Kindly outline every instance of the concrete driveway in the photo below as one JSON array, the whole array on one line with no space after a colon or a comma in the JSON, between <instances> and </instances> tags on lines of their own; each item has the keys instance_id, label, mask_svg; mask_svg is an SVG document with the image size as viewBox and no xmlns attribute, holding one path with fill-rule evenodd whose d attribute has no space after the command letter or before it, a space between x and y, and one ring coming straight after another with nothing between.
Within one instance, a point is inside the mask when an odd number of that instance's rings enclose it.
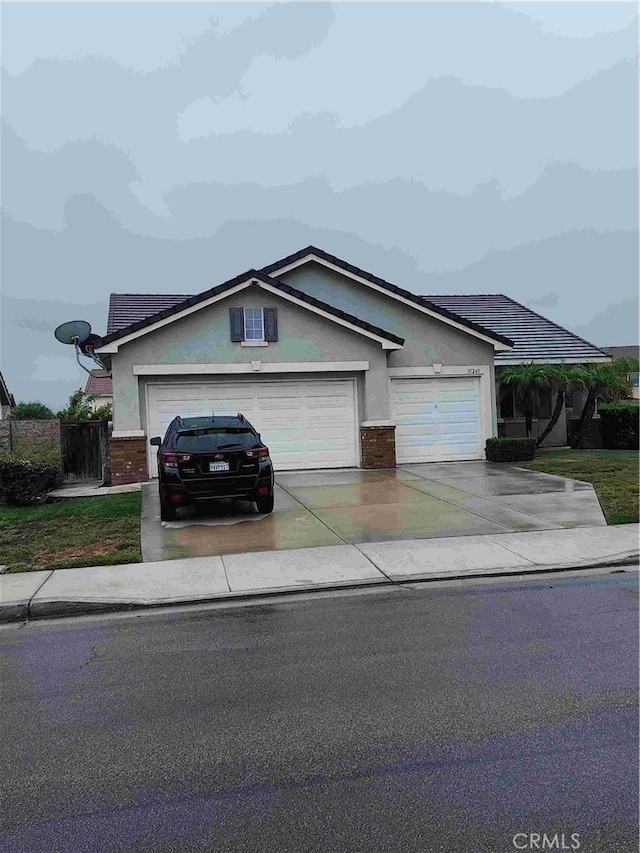
<instances>
[{"instance_id":1,"label":"concrete driveway","mask_svg":"<svg viewBox=\"0 0 640 853\"><path fill-rule=\"evenodd\" d=\"M217 501L183 513L175 522L161 522L156 482L143 484L142 553L144 562L170 559L310 547L412 539L506 533L607 524L591 484L497 464L478 461L406 465L394 471L335 470L282 473L276 476L275 511L268 516L256 514L254 503Z\"/></svg>"}]
</instances>

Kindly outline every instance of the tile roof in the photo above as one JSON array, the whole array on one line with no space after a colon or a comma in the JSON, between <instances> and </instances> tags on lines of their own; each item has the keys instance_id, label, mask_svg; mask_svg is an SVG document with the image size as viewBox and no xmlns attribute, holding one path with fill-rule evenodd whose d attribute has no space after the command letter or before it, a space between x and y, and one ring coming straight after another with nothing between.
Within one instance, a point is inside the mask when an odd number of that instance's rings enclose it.
<instances>
[{"instance_id":1,"label":"tile roof","mask_svg":"<svg viewBox=\"0 0 640 853\"><path fill-rule=\"evenodd\" d=\"M87 381L85 388L85 393L98 396L112 396L113 392L112 387L112 380L111 375L108 371L100 369L92 369Z\"/></svg>"},{"instance_id":2,"label":"tile roof","mask_svg":"<svg viewBox=\"0 0 640 853\"><path fill-rule=\"evenodd\" d=\"M620 358L624 357L631 358L640 358L640 346L636 345L632 345L630 346L624 346L602 347L603 351L615 358Z\"/></svg>"},{"instance_id":3,"label":"tile roof","mask_svg":"<svg viewBox=\"0 0 640 853\"><path fill-rule=\"evenodd\" d=\"M108 332L98 343L98 347L108 344L127 334L138 331L158 321L224 292L253 278L275 288L285 294L291 295L300 301L381 337L391 342L403 345L404 339L313 297L273 277L256 270L250 270L222 284L194 296L146 294L111 294L110 299L109 318L107 328L116 327L113 332ZM162 304L163 308L157 309L158 304ZM121 325L125 323L128 318L130 323Z\"/></svg>"},{"instance_id":4,"label":"tile roof","mask_svg":"<svg viewBox=\"0 0 640 853\"><path fill-rule=\"evenodd\" d=\"M109 310L106 335L109 336L132 324L148 318L152 315L165 310L193 297L189 295L153 294L120 294L112 293L110 297Z\"/></svg>"},{"instance_id":5,"label":"tile roof","mask_svg":"<svg viewBox=\"0 0 640 853\"><path fill-rule=\"evenodd\" d=\"M486 294L482 295L426 295L422 298L493 330L514 340L516 346L509 352L495 352L495 365L535 361L556 362L564 360L572 362L609 360L606 352L503 294Z\"/></svg>"},{"instance_id":6,"label":"tile roof","mask_svg":"<svg viewBox=\"0 0 640 853\"><path fill-rule=\"evenodd\" d=\"M178 310L178 306L186 308L219 293L252 276L267 282L283 291L391 340L396 340L395 336L317 300L281 282L270 274L308 256L313 255L402 297L423 305L472 329L508 344L516 343L511 351L495 353L495 365L535 360L546 361L577 361L608 360L606 352L512 299L501 294L420 296L404 290L313 246L309 246L257 271L251 270L223 284L197 295L173 294L111 294L107 332L101 343L107 343L119 337L118 332L135 331Z\"/></svg>"}]
</instances>

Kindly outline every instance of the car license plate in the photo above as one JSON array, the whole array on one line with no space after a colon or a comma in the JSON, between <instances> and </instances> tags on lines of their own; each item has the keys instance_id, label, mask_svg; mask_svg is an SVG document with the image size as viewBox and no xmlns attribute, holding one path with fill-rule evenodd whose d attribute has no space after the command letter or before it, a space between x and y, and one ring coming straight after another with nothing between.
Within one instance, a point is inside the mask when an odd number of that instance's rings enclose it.
<instances>
[{"instance_id":1,"label":"car license plate","mask_svg":"<svg viewBox=\"0 0 640 853\"><path fill-rule=\"evenodd\" d=\"M220 462L213 462L209 463L209 472L220 471L229 471L229 462L225 461Z\"/></svg>"}]
</instances>

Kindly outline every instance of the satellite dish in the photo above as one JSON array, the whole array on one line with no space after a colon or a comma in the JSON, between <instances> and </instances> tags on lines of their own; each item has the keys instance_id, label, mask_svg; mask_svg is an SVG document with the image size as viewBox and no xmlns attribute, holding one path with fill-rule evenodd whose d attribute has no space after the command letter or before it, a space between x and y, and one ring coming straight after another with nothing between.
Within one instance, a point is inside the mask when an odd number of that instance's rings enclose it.
<instances>
[{"instance_id":1,"label":"satellite dish","mask_svg":"<svg viewBox=\"0 0 640 853\"><path fill-rule=\"evenodd\" d=\"M64 344L81 344L87 340L91 333L91 327L88 322L80 320L74 320L62 324L55 329L54 334L57 340Z\"/></svg>"},{"instance_id":2,"label":"satellite dish","mask_svg":"<svg viewBox=\"0 0 640 853\"><path fill-rule=\"evenodd\" d=\"M92 354L95 345L97 341L101 340L101 336L91 333L88 337L79 343L79 348L83 354Z\"/></svg>"},{"instance_id":3,"label":"satellite dish","mask_svg":"<svg viewBox=\"0 0 640 853\"><path fill-rule=\"evenodd\" d=\"M91 333L91 327L88 322L81 320L74 320L62 324L55 329L54 334L56 339L61 343L75 346L76 358L79 366L88 373L92 371L84 365L80 360L80 355L82 354L87 356L102 369L106 369L101 359L94 351L94 344L102 338L98 335Z\"/></svg>"}]
</instances>

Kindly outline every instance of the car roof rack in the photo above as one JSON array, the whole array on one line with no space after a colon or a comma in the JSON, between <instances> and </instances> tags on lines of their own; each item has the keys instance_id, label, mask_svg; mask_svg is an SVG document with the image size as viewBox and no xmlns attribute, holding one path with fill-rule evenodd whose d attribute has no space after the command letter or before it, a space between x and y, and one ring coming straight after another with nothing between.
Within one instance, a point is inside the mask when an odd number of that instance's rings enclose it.
<instances>
[{"instance_id":1,"label":"car roof rack","mask_svg":"<svg viewBox=\"0 0 640 853\"><path fill-rule=\"evenodd\" d=\"M240 412L235 413L227 412L214 412L212 411L210 415L204 415L187 417L177 416L175 417L181 424L188 420L191 420L196 418L209 419L214 419L217 417L224 417L237 418L242 423L248 423L247 418Z\"/></svg>"}]
</instances>

